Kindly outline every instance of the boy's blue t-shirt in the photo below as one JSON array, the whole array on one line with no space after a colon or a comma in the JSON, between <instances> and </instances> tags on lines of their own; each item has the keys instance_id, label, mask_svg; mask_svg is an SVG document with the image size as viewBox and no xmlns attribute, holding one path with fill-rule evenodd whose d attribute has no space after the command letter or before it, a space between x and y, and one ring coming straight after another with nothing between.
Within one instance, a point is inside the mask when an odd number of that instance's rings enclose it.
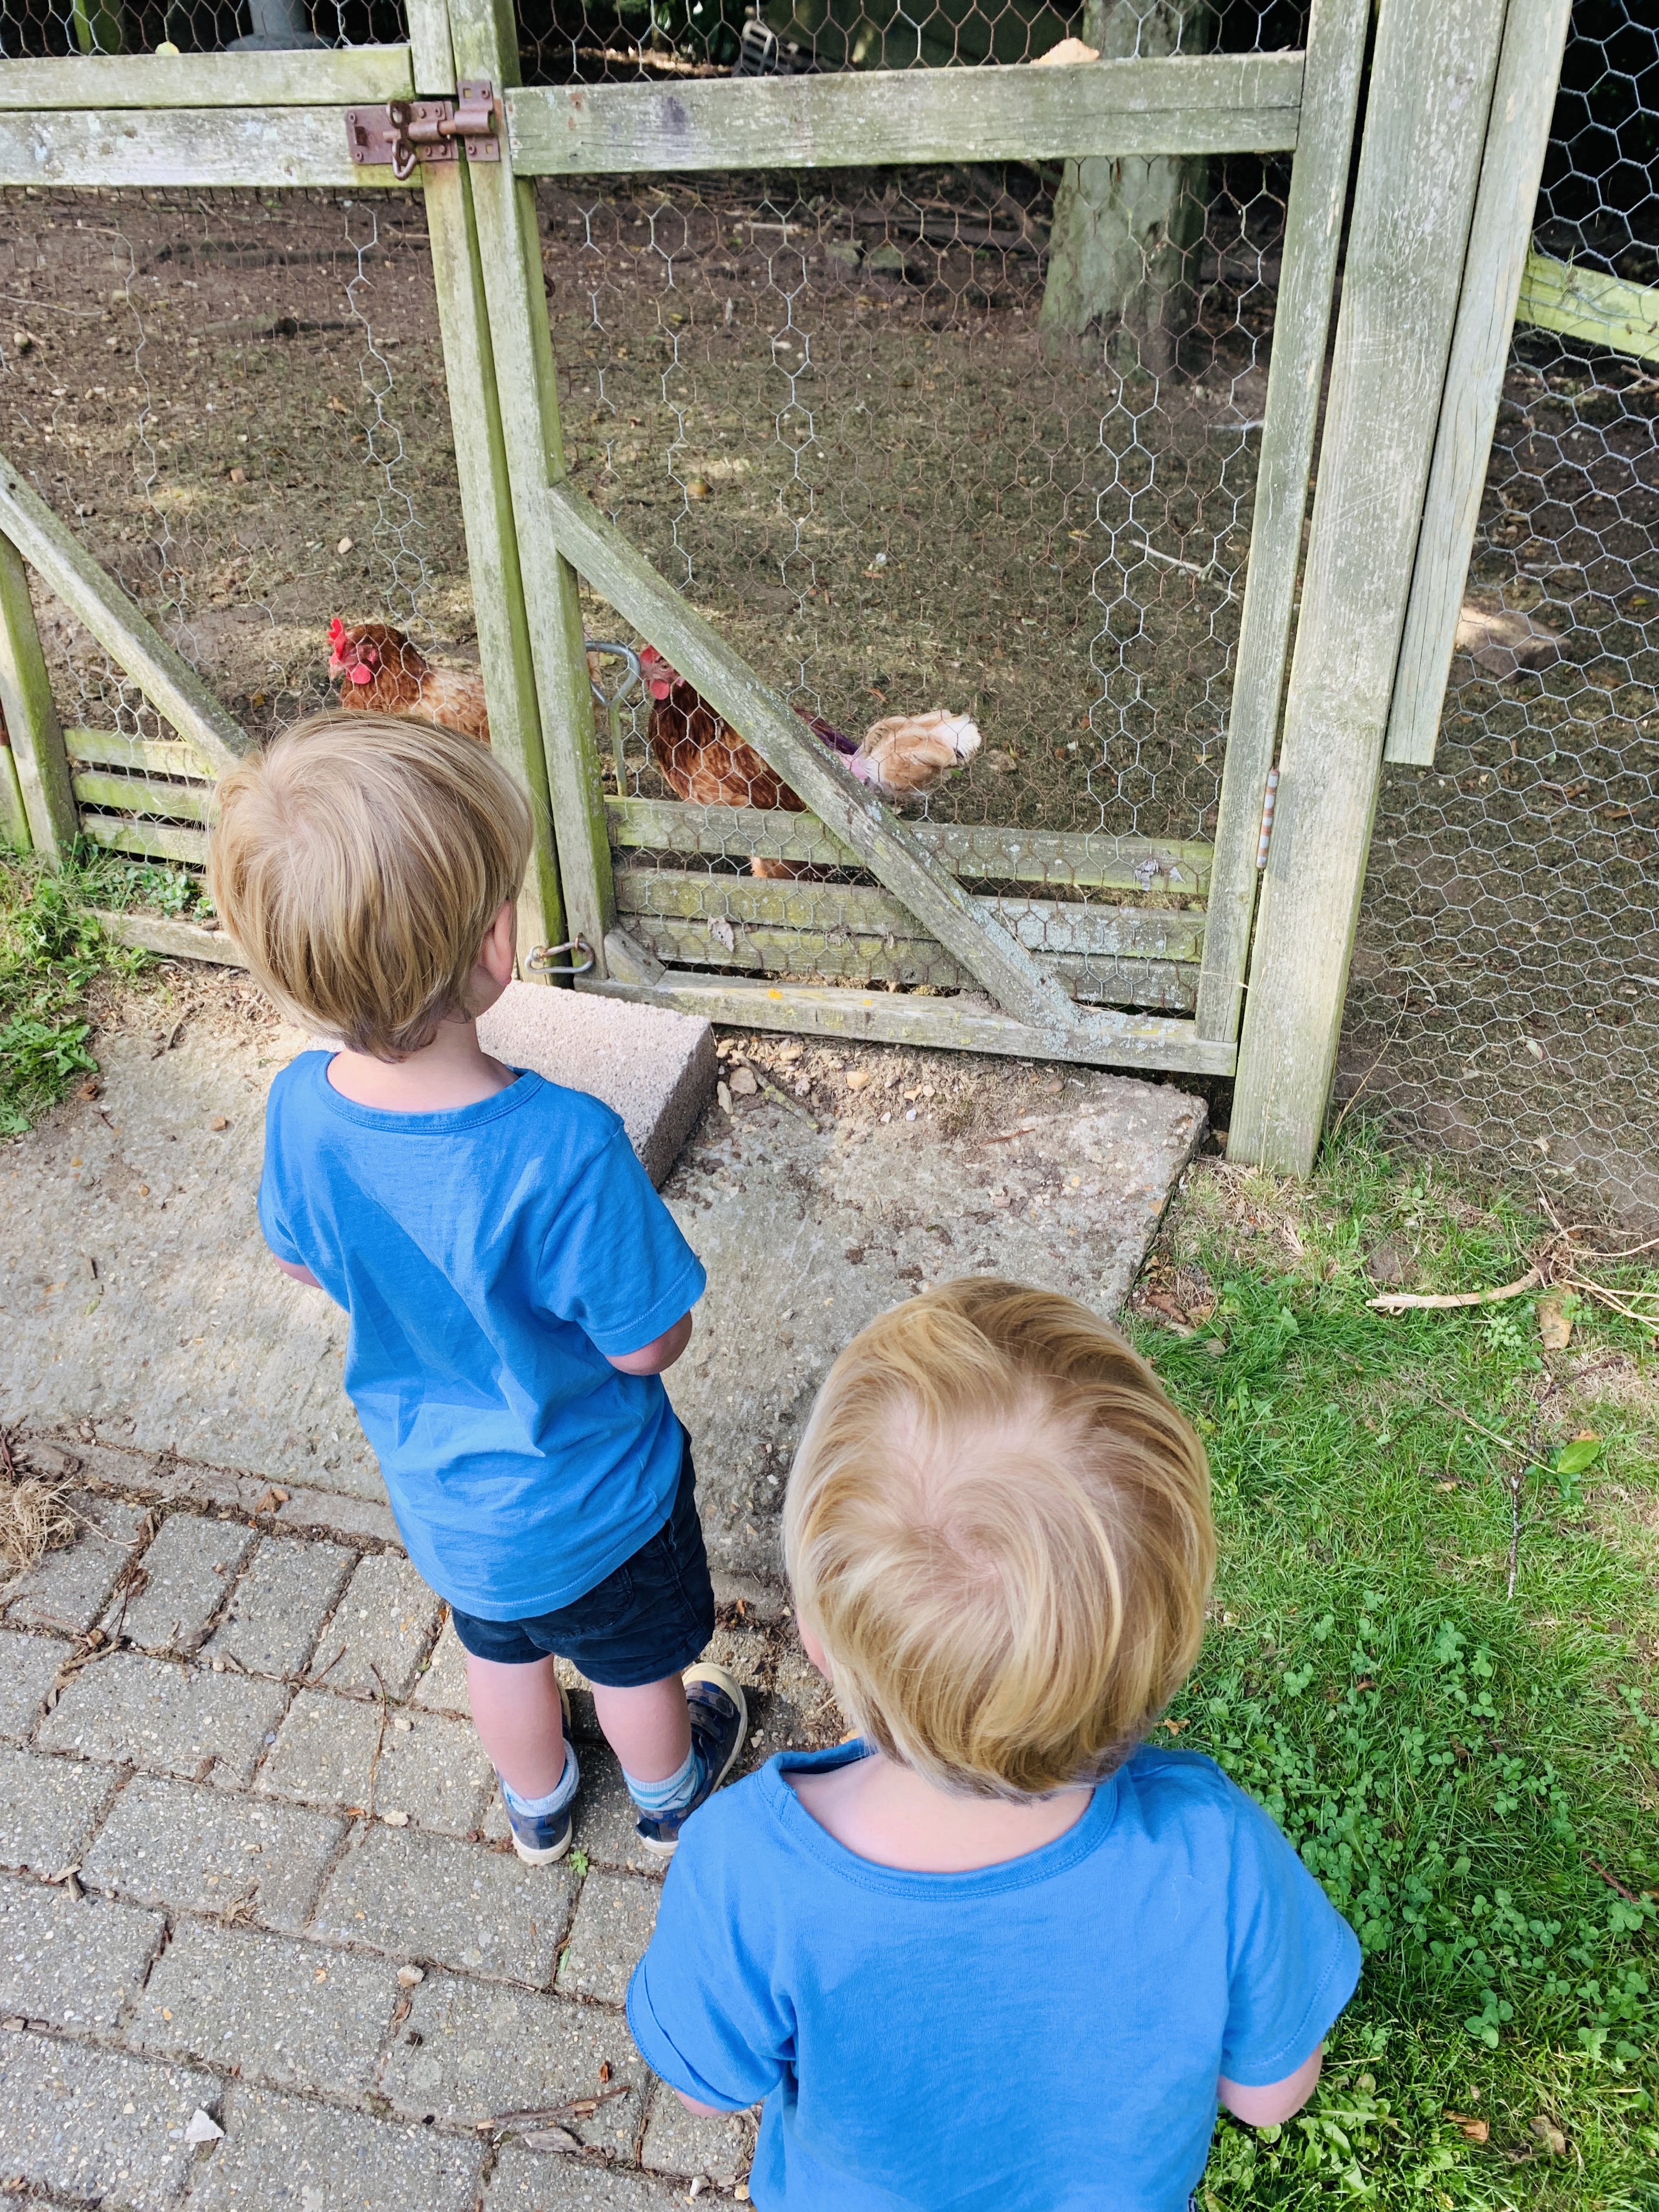
<instances>
[{"instance_id":1,"label":"boy's blue t-shirt","mask_svg":"<svg viewBox=\"0 0 1659 2212\"><path fill-rule=\"evenodd\" d=\"M665 2081L701 2101L732 2109L766 2100L750 2187L763 2212L995 2212L1018 2203L1059 2212L1182 2212L1204 2168L1216 2116L1218 2077L1259 2087L1288 2077L1318 2045L1352 1993L1360 1966L1358 1942L1270 1817L1203 1755L1143 1748L1101 1787L1073 1830L1031 1855L963 1875L896 1871L855 1856L817 1824L782 1777L866 1755L860 1742L817 1754L787 1753L714 1799L687 1824L665 1886L653 1939L628 1990L628 2020L641 2054Z\"/></svg>"},{"instance_id":2,"label":"boy's blue t-shirt","mask_svg":"<svg viewBox=\"0 0 1659 2212\"><path fill-rule=\"evenodd\" d=\"M668 1517L678 1478L683 1435L659 1377L623 1376L604 1356L638 1350L671 1327L702 1294L705 1273L635 1158L619 1116L597 1100L526 1073L492 1097L458 1109L414 1115L365 1107L343 1097L326 1079L331 1052L307 1051L279 1073L270 1091L258 1215L276 1255L307 1267L350 1317L344 1382L379 1462L411 1560L430 1585L458 1608L487 1620L512 1620L549 1612L586 1593L629 1558Z\"/></svg>"}]
</instances>

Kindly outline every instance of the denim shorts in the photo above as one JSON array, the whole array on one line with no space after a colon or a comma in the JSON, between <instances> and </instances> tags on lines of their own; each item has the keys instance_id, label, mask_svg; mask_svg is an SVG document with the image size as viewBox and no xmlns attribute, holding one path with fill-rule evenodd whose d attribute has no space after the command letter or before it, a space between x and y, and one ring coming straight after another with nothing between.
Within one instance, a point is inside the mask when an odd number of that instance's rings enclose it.
<instances>
[{"instance_id":1,"label":"denim shorts","mask_svg":"<svg viewBox=\"0 0 1659 2212\"><path fill-rule=\"evenodd\" d=\"M641 1686L680 1673L700 1656L712 1638L715 1624L714 1594L695 1495L695 1473L689 1438L684 1441L677 1492L667 1520L631 1557L584 1595L550 1613L517 1621L486 1620L452 1609L457 1635L468 1653L502 1664L530 1664L552 1654L568 1660L592 1683L619 1689Z\"/></svg>"}]
</instances>

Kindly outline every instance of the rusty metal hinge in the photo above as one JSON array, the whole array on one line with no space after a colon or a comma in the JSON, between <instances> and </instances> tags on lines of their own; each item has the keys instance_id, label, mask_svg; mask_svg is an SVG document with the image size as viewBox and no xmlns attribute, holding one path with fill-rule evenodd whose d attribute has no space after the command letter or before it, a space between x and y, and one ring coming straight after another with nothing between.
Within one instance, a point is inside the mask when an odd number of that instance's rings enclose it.
<instances>
[{"instance_id":1,"label":"rusty metal hinge","mask_svg":"<svg viewBox=\"0 0 1659 2212\"><path fill-rule=\"evenodd\" d=\"M386 108L351 108L346 113L348 143L353 161L361 165L390 165L399 182L409 179L416 165L453 161L459 146L465 146L470 161L499 161L501 149L495 131L498 106L489 81L464 81L459 84L457 100L436 99L392 101Z\"/></svg>"}]
</instances>

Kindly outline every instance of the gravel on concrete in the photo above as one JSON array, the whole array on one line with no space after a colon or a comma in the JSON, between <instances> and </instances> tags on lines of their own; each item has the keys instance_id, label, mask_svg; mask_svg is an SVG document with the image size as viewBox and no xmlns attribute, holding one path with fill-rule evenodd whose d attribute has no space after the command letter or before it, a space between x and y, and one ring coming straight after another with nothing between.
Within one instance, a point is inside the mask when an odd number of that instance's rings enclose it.
<instances>
[{"instance_id":1,"label":"gravel on concrete","mask_svg":"<svg viewBox=\"0 0 1659 2212\"><path fill-rule=\"evenodd\" d=\"M0 1866L50 1876L77 1860L119 1778L117 1770L76 1760L44 1758L24 1751L0 1748Z\"/></svg>"},{"instance_id":2,"label":"gravel on concrete","mask_svg":"<svg viewBox=\"0 0 1659 2212\"><path fill-rule=\"evenodd\" d=\"M660 1895L660 1884L635 1875L595 1870L583 1882L580 1901L558 1970L556 1985L559 1995L593 1999L618 2008L624 2002L629 1978L651 1938Z\"/></svg>"},{"instance_id":3,"label":"gravel on concrete","mask_svg":"<svg viewBox=\"0 0 1659 2212\"><path fill-rule=\"evenodd\" d=\"M166 1933L161 1916L120 1904L73 1895L66 1887L49 1887L9 1876L0 1876L0 2015L19 2016L80 2032L112 2028Z\"/></svg>"},{"instance_id":4,"label":"gravel on concrete","mask_svg":"<svg viewBox=\"0 0 1659 2212\"><path fill-rule=\"evenodd\" d=\"M196 1912L224 1915L284 1932L296 1932L307 1923L327 1869L340 1848L348 1824L335 1816L187 1783L137 1777L124 1788L82 1866L86 1885L138 1901Z\"/></svg>"},{"instance_id":5,"label":"gravel on concrete","mask_svg":"<svg viewBox=\"0 0 1659 2212\"><path fill-rule=\"evenodd\" d=\"M401 2126L239 2082L231 2088L220 2117L225 2137L205 2153L190 2199L190 2212L472 2212L485 2145L447 2136L418 2126Z\"/></svg>"},{"instance_id":6,"label":"gravel on concrete","mask_svg":"<svg viewBox=\"0 0 1659 2212\"><path fill-rule=\"evenodd\" d=\"M316 1932L345 1942L366 1943L400 1958L471 1970L545 1988L570 1917L574 1885L570 1871L561 1863L531 1869L509 1852L376 1823L369 1826L331 1876L313 1918Z\"/></svg>"},{"instance_id":7,"label":"gravel on concrete","mask_svg":"<svg viewBox=\"0 0 1659 2212\"><path fill-rule=\"evenodd\" d=\"M535 2152L511 2140L504 2146L484 2194L484 2212L679 2212L688 2201L686 2192L656 2179L604 2167L559 2152Z\"/></svg>"},{"instance_id":8,"label":"gravel on concrete","mask_svg":"<svg viewBox=\"0 0 1659 2212\"><path fill-rule=\"evenodd\" d=\"M92 1626L107 1602L117 1578L137 1549L144 1516L141 1507L82 1492L70 1498L70 1505L82 1522L82 1535L73 1546L47 1553L35 1567L0 1588L0 1600L9 1626L45 1628L78 1635Z\"/></svg>"},{"instance_id":9,"label":"gravel on concrete","mask_svg":"<svg viewBox=\"0 0 1659 2212\"><path fill-rule=\"evenodd\" d=\"M0 1632L0 1736L21 1738L31 1734L43 1703L62 1663L74 1648L67 1640L47 1635L27 1636Z\"/></svg>"},{"instance_id":10,"label":"gravel on concrete","mask_svg":"<svg viewBox=\"0 0 1659 2212\"><path fill-rule=\"evenodd\" d=\"M336 1692L354 1690L405 1698L436 1632L442 1604L404 1557L386 1553L364 1559L358 1566L329 1625L319 1655L319 1671L325 1668L328 1687Z\"/></svg>"},{"instance_id":11,"label":"gravel on concrete","mask_svg":"<svg viewBox=\"0 0 1659 2212\"><path fill-rule=\"evenodd\" d=\"M201 1644L210 1620L222 1605L232 1582L256 1536L248 1523L187 1513L169 1515L142 1556L143 1586L118 1593L104 1623L107 1633L115 1632L117 1619L125 1641L141 1649L193 1650Z\"/></svg>"},{"instance_id":12,"label":"gravel on concrete","mask_svg":"<svg viewBox=\"0 0 1659 2212\"><path fill-rule=\"evenodd\" d=\"M495 1781L471 1723L439 1714L392 1714L378 1703L313 1691L296 1695L256 1786L258 1791L320 1805L354 1808L380 1814L403 1812L415 1826L449 1835L469 1836L479 1828ZM405 1729L396 1726L397 1717L410 1723Z\"/></svg>"},{"instance_id":13,"label":"gravel on concrete","mask_svg":"<svg viewBox=\"0 0 1659 2212\"><path fill-rule=\"evenodd\" d=\"M196 2154L182 2139L194 2110L216 2111L224 2085L205 2072L148 2063L127 2055L37 2035L0 2033L0 2167L7 2177L86 2205L108 2202L112 2212L149 2212L175 2201L194 2166Z\"/></svg>"},{"instance_id":14,"label":"gravel on concrete","mask_svg":"<svg viewBox=\"0 0 1659 2212\"><path fill-rule=\"evenodd\" d=\"M118 1650L81 1669L70 1681L55 1708L36 1734L45 1748L79 1752L88 1757L130 1762L143 1769L193 1778L212 1778L221 1786L246 1787L266 1739L281 1718L288 1693L279 1684L252 1680Z\"/></svg>"},{"instance_id":15,"label":"gravel on concrete","mask_svg":"<svg viewBox=\"0 0 1659 2212\"><path fill-rule=\"evenodd\" d=\"M665 2086L654 2098L642 2150L642 2162L647 2169L678 2174L705 2174L709 2180L729 2187L747 2173L757 2131L757 2123L750 2112L712 2116L693 2115Z\"/></svg>"},{"instance_id":16,"label":"gravel on concrete","mask_svg":"<svg viewBox=\"0 0 1659 2212\"><path fill-rule=\"evenodd\" d=\"M224 1617L204 1648L206 1656L232 1662L248 1673L283 1676L301 1669L311 1656L325 1621L334 1607L355 1555L343 1547L327 1542L266 1537L260 1541L232 1592Z\"/></svg>"}]
</instances>

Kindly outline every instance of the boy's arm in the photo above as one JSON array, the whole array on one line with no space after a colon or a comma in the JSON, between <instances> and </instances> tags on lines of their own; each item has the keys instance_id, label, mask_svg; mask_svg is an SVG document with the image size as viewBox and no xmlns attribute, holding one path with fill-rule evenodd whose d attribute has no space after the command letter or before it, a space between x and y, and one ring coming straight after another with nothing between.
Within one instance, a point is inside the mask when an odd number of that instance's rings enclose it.
<instances>
[{"instance_id":1,"label":"boy's arm","mask_svg":"<svg viewBox=\"0 0 1659 2212\"><path fill-rule=\"evenodd\" d=\"M614 1369L632 1376L659 1375L679 1358L691 1338L694 1317L689 1310L666 1331L644 1346L628 1353L605 1355Z\"/></svg>"},{"instance_id":2,"label":"boy's arm","mask_svg":"<svg viewBox=\"0 0 1659 2212\"><path fill-rule=\"evenodd\" d=\"M308 1286L319 1288L323 1287L313 1273L303 1265L286 1261L273 1254L275 1263L289 1278Z\"/></svg>"},{"instance_id":3,"label":"boy's arm","mask_svg":"<svg viewBox=\"0 0 1659 2212\"><path fill-rule=\"evenodd\" d=\"M1323 2047L1322 2041L1294 2072L1274 2084L1254 2086L1238 2084L1222 2075L1218 2083L1218 2101L1238 2119L1255 2127L1284 2123L1299 2111L1310 2098L1321 2075Z\"/></svg>"}]
</instances>

